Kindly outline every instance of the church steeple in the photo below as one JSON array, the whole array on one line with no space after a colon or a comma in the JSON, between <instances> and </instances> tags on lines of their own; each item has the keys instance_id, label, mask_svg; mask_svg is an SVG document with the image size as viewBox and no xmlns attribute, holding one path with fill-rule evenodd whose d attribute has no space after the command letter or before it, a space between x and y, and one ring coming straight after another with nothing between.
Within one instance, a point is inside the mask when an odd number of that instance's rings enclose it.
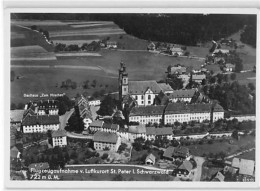
<instances>
[{"instance_id":1,"label":"church steeple","mask_svg":"<svg viewBox=\"0 0 260 191\"><path fill-rule=\"evenodd\" d=\"M119 77L118 81L119 85L119 98L121 99L126 95L128 94L128 73L126 71L126 67L125 65L122 61L120 62Z\"/></svg>"}]
</instances>

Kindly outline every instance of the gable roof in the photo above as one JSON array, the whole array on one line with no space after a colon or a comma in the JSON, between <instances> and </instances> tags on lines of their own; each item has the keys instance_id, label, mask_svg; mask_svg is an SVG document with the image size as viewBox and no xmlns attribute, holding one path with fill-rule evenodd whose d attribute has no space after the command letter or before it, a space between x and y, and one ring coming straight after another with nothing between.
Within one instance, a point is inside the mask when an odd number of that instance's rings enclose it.
<instances>
[{"instance_id":1,"label":"gable roof","mask_svg":"<svg viewBox=\"0 0 260 191\"><path fill-rule=\"evenodd\" d=\"M129 116L144 116L159 115L163 115L164 110L165 106L163 105L159 105L155 106L153 105L149 105L151 106L139 107L135 107L131 109Z\"/></svg>"},{"instance_id":2,"label":"gable roof","mask_svg":"<svg viewBox=\"0 0 260 191\"><path fill-rule=\"evenodd\" d=\"M198 74L194 75L194 73L192 76L192 80L202 80L206 78L206 75L204 74Z\"/></svg>"},{"instance_id":3,"label":"gable roof","mask_svg":"<svg viewBox=\"0 0 260 191\"><path fill-rule=\"evenodd\" d=\"M166 108L165 110L165 114L170 114L187 113L200 113L211 112L211 104L209 103L198 103L194 104L176 103L169 103Z\"/></svg>"},{"instance_id":4,"label":"gable roof","mask_svg":"<svg viewBox=\"0 0 260 191\"><path fill-rule=\"evenodd\" d=\"M217 103L214 107L214 112L224 112L224 110L222 106Z\"/></svg>"},{"instance_id":5,"label":"gable roof","mask_svg":"<svg viewBox=\"0 0 260 191\"><path fill-rule=\"evenodd\" d=\"M255 162L256 161L251 160L236 158L237 157L233 158L232 163L232 167L239 168L239 173L241 174L254 176Z\"/></svg>"},{"instance_id":6,"label":"gable roof","mask_svg":"<svg viewBox=\"0 0 260 191\"><path fill-rule=\"evenodd\" d=\"M103 128L108 129L114 130L118 130L119 129L119 125L118 124L104 123L103 126Z\"/></svg>"},{"instance_id":7,"label":"gable roof","mask_svg":"<svg viewBox=\"0 0 260 191\"><path fill-rule=\"evenodd\" d=\"M156 158L151 152L146 158L145 161L149 160L149 159L155 162Z\"/></svg>"},{"instance_id":8,"label":"gable roof","mask_svg":"<svg viewBox=\"0 0 260 191\"><path fill-rule=\"evenodd\" d=\"M171 73L178 73L179 74L186 73L186 67L178 66L175 66L171 67Z\"/></svg>"},{"instance_id":9,"label":"gable roof","mask_svg":"<svg viewBox=\"0 0 260 191\"><path fill-rule=\"evenodd\" d=\"M172 127L164 127L160 128L155 128L155 134L159 136L162 135L172 135L173 134Z\"/></svg>"},{"instance_id":10,"label":"gable roof","mask_svg":"<svg viewBox=\"0 0 260 191\"><path fill-rule=\"evenodd\" d=\"M169 158L173 158L173 153L175 148L173 146L169 146L169 148L168 146L164 152L163 156Z\"/></svg>"},{"instance_id":11,"label":"gable roof","mask_svg":"<svg viewBox=\"0 0 260 191\"><path fill-rule=\"evenodd\" d=\"M53 131L52 133L52 137L62 137L67 136L67 134L65 130L56 130L58 131Z\"/></svg>"},{"instance_id":12,"label":"gable roof","mask_svg":"<svg viewBox=\"0 0 260 191\"><path fill-rule=\"evenodd\" d=\"M15 146L11 148L10 153L11 158L17 158L18 157L19 149L18 151L17 146L16 148Z\"/></svg>"},{"instance_id":13,"label":"gable roof","mask_svg":"<svg viewBox=\"0 0 260 191\"><path fill-rule=\"evenodd\" d=\"M159 93L161 90L160 86L156 83L158 82L151 80L153 81L129 81L129 93L133 95L138 95L143 94L141 95L145 94L145 92L149 89L155 94L159 94Z\"/></svg>"},{"instance_id":14,"label":"gable roof","mask_svg":"<svg viewBox=\"0 0 260 191\"><path fill-rule=\"evenodd\" d=\"M105 121L96 120L92 122L92 124L91 122L89 126L92 127L102 127L104 122Z\"/></svg>"},{"instance_id":15,"label":"gable roof","mask_svg":"<svg viewBox=\"0 0 260 191\"><path fill-rule=\"evenodd\" d=\"M188 160L184 160L182 164L177 168L180 169L184 169L190 171L194 168L193 167L192 163Z\"/></svg>"},{"instance_id":16,"label":"gable roof","mask_svg":"<svg viewBox=\"0 0 260 191\"><path fill-rule=\"evenodd\" d=\"M114 143L116 143L118 139L118 135L114 133L110 133L101 131L97 131L94 135L93 137L93 141L96 142L112 143L116 144Z\"/></svg>"},{"instance_id":17,"label":"gable roof","mask_svg":"<svg viewBox=\"0 0 260 191\"><path fill-rule=\"evenodd\" d=\"M10 113L10 118L11 122L21 122L23 118L24 110L11 110Z\"/></svg>"},{"instance_id":18,"label":"gable roof","mask_svg":"<svg viewBox=\"0 0 260 191\"><path fill-rule=\"evenodd\" d=\"M140 124L136 126L129 126L128 132L130 133L137 134L141 134L146 133L146 128L144 124Z\"/></svg>"},{"instance_id":19,"label":"gable roof","mask_svg":"<svg viewBox=\"0 0 260 191\"><path fill-rule=\"evenodd\" d=\"M39 107L40 111L42 109L51 109L58 108L58 101L56 100L41 100L37 102L36 101L36 105Z\"/></svg>"},{"instance_id":20,"label":"gable roof","mask_svg":"<svg viewBox=\"0 0 260 191\"><path fill-rule=\"evenodd\" d=\"M216 179L221 182L224 182L225 177L219 170L214 179Z\"/></svg>"},{"instance_id":21,"label":"gable roof","mask_svg":"<svg viewBox=\"0 0 260 191\"><path fill-rule=\"evenodd\" d=\"M23 120L22 125L25 126L38 125L36 124L41 125L50 125L57 124L61 123L59 121L59 115L31 115L33 116L27 115Z\"/></svg>"},{"instance_id":22,"label":"gable roof","mask_svg":"<svg viewBox=\"0 0 260 191\"><path fill-rule=\"evenodd\" d=\"M173 93L169 93L165 95L170 99L181 98L192 98L194 95L196 91L196 89L188 89L182 90L183 89L179 90L174 90Z\"/></svg>"},{"instance_id":23,"label":"gable roof","mask_svg":"<svg viewBox=\"0 0 260 191\"><path fill-rule=\"evenodd\" d=\"M169 84L163 83L158 83L158 85L162 91L163 92L169 91L173 91L173 90Z\"/></svg>"},{"instance_id":24,"label":"gable roof","mask_svg":"<svg viewBox=\"0 0 260 191\"><path fill-rule=\"evenodd\" d=\"M146 127L146 135L156 135L155 127Z\"/></svg>"}]
</instances>

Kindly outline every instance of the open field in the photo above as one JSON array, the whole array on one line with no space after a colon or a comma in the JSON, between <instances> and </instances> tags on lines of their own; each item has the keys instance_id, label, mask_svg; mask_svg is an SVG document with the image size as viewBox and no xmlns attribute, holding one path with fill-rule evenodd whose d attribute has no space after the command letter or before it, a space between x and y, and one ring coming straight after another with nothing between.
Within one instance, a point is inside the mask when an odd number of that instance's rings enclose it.
<instances>
[{"instance_id":1,"label":"open field","mask_svg":"<svg viewBox=\"0 0 260 191\"><path fill-rule=\"evenodd\" d=\"M198 156L202 156L204 153L207 154L211 153L215 154L216 153L223 152L227 154L228 155L234 154L234 153L238 152L241 147L247 147L251 148L255 147L255 138L249 135L245 137L241 137L241 139L237 141L238 140L233 139L233 143L231 144L227 142L222 142L214 141L214 143L212 144L205 143L202 145L195 145L187 146L190 150L192 155Z\"/></svg>"},{"instance_id":2,"label":"open field","mask_svg":"<svg viewBox=\"0 0 260 191\"><path fill-rule=\"evenodd\" d=\"M78 56L72 57L58 57L58 60L50 61L11 61L11 69L15 72L16 76L24 76L20 79L15 79L15 81L11 83L11 102L18 103L24 100L23 93L65 93L70 96L74 96L78 93L81 93L85 91L91 96L95 89L85 90L78 88L75 90L68 90L60 89L61 82L70 79L77 82L78 86L87 80L91 81L96 80L98 81L98 86L102 85L102 87L97 90L104 88L107 83L110 87L107 92L111 91L112 92L117 91L117 81L119 64L121 60L126 63L128 73L129 73L129 80L157 80L164 79L167 66L177 64L181 64L190 67L199 68L202 63L195 60L183 58L169 57L157 54L146 52L128 52L118 51L104 50L100 52L102 56L96 56L86 57ZM36 68L38 64L40 68Z\"/></svg>"},{"instance_id":3,"label":"open field","mask_svg":"<svg viewBox=\"0 0 260 191\"><path fill-rule=\"evenodd\" d=\"M252 72L246 72L242 73L236 73L236 81L237 81L241 84L248 85L248 83L254 83L252 84L256 85L256 73Z\"/></svg>"},{"instance_id":4,"label":"open field","mask_svg":"<svg viewBox=\"0 0 260 191\"><path fill-rule=\"evenodd\" d=\"M11 47L11 60L48 60L56 60L56 57L54 53L46 51L45 49L38 45L30 45L32 46L27 46Z\"/></svg>"},{"instance_id":5,"label":"open field","mask_svg":"<svg viewBox=\"0 0 260 191\"><path fill-rule=\"evenodd\" d=\"M256 151L254 150L252 151L250 151L237 156L235 156L242 159L255 160L256 160L255 156L256 152L255 154ZM233 159L232 157L231 159Z\"/></svg>"}]
</instances>

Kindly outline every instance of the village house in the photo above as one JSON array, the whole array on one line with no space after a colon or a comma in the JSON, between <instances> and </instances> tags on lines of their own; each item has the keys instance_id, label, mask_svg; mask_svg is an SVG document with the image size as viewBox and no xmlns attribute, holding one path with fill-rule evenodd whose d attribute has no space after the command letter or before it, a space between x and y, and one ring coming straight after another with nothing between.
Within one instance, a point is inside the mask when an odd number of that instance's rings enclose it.
<instances>
[{"instance_id":1,"label":"village house","mask_svg":"<svg viewBox=\"0 0 260 191\"><path fill-rule=\"evenodd\" d=\"M13 128L14 126L16 130L19 131L20 131L21 126L24 113L24 110L11 110L10 113L10 124Z\"/></svg>"},{"instance_id":2,"label":"village house","mask_svg":"<svg viewBox=\"0 0 260 191\"><path fill-rule=\"evenodd\" d=\"M197 90L198 89L181 89L179 90L174 90L173 93L169 93L167 95L167 93L165 94L169 99L170 102L174 102L175 103L179 101L182 102L186 102L190 103Z\"/></svg>"},{"instance_id":3,"label":"village house","mask_svg":"<svg viewBox=\"0 0 260 191\"><path fill-rule=\"evenodd\" d=\"M155 80L147 81L129 81L128 78L128 73L126 72L126 68L124 64L121 61L121 66L119 70L119 80L118 78L119 84L119 96L121 103L125 96L131 95L131 98L135 99L136 104L139 106L144 106L153 105L155 97L162 91L165 92L169 92L173 91L171 87L169 85L165 84L158 84Z\"/></svg>"},{"instance_id":4,"label":"village house","mask_svg":"<svg viewBox=\"0 0 260 191\"><path fill-rule=\"evenodd\" d=\"M105 150L103 149L107 148L111 151L117 152L118 148L121 144L121 138L115 133L111 133L98 131L94 134L93 139L94 145L94 149L99 150Z\"/></svg>"},{"instance_id":5,"label":"village house","mask_svg":"<svg viewBox=\"0 0 260 191\"><path fill-rule=\"evenodd\" d=\"M56 100L42 100L35 102L31 102L25 105L25 110L31 110L37 115L58 115L59 110L58 105L58 101Z\"/></svg>"},{"instance_id":6,"label":"village house","mask_svg":"<svg viewBox=\"0 0 260 191\"><path fill-rule=\"evenodd\" d=\"M164 138L164 137L168 139L168 140L172 140L173 138L173 134L172 127L163 127L159 128L158 126L158 128L152 127L146 127L146 139L150 140L150 141L160 137L160 138Z\"/></svg>"},{"instance_id":7,"label":"village house","mask_svg":"<svg viewBox=\"0 0 260 191\"><path fill-rule=\"evenodd\" d=\"M173 171L173 175L180 178L185 179L189 179L190 173L193 168L193 167L192 163L188 160L184 160L183 162L178 168Z\"/></svg>"},{"instance_id":8,"label":"village house","mask_svg":"<svg viewBox=\"0 0 260 191\"><path fill-rule=\"evenodd\" d=\"M235 71L235 65L230 63L226 63L224 69L226 72L231 72Z\"/></svg>"},{"instance_id":9,"label":"village house","mask_svg":"<svg viewBox=\"0 0 260 191\"><path fill-rule=\"evenodd\" d=\"M213 52L213 56L220 53L223 54L229 54L229 50L225 49L215 49Z\"/></svg>"},{"instance_id":10,"label":"village house","mask_svg":"<svg viewBox=\"0 0 260 191\"><path fill-rule=\"evenodd\" d=\"M20 152L16 146L13 146L10 150L10 154L11 160L16 160L20 159L21 152Z\"/></svg>"},{"instance_id":11,"label":"village house","mask_svg":"<svg viewBox=\"0 0 260 191\"><path fill-rule=\"evenodd\" d=\"M94 132L98 131L102 131L102 126L103 128L104 121L97 120L93 121L91 124L90 122L89 129Z\"/></svg>"},{"instance_id":12,"label":"village house","mask_svg":"<svg viewBox=\"0 0 260 191\"><path fill-rule=\"evenodd\" d=\"M138 138L143 137L141 138L146 139L146 128L144 124L139 124L141 125L133 125L129 126L128 131L128 133L129 141L134 142L135 139Z\"/></svg>"},{"instance_id":13,"label":"village house","mask_svg":"<svg viewBox=\"0 0 260 191\"><path fill-rule=\"evenodd\" d=\"M130 111L129 118L129 122L138 122L142 124L155 123L159 124L161 123L163 118L163 114L165 106L157 105L159 106L153 106L139 107L135 107Z\"/></svg>"},{"instance_id":14,"label":"village house","mask_svg":"<svg viewBox=\"0 0 260 191\"><path fill-rule=\"evenodd\" d=\"M119 130L119 125L118 124L104 123L102 127L101 131L115 133Z\"/></svg>"},{"instance_id":15,"label":"village house","mask_svg":"<svg viewBox=\"0 0 260 191\"><path fill-rule=\"evenodd\" d=\"M147 46L147 50L149 50L154 51L156 48L155 44L152 42L150 42Z\"/></svg>"},{"instance_id":16,"label":"village house","mask_svg":"<svg viewBox=\"0 0 260 191\"><path fill-rule=\"evenodd\" d=\"M33 163L28 166L29 172L34 173L36 173L40 171L41 170L48 170L50 168L49 163L45 162L43 163Z\"/></svg>"},{"instance_id":17,"label":"village house","mask_svg":"<svg viewBox=\"0 0 260 191\"><path fill-rule=\"evenodd\" d=\"M211 181L216 182L224 182L225 178L225 177L222 172L218 171Z\"/></svg>"},{"instance_id":18,"label":"village house","mask_svg":"<svg viewBox=\"0 0 260 191\"><path fill-rule=\"evenodd\" d=\"M192 74L192 78L191 76L193 82L195 82L201 84L202 82L202 80L206 79L206 75L204 74Z\"/></svg>"},{"instance_id":19,"label":"village house","mask_svg":"<svg viewBox=\"0 0 260 191\"><path fill-rule=\"evenodd\" d=\"M116 49L117 47L117 42L113 41L107 41L106 44L107 49L108 48L112 48Z\"/></svg>"},{"instance_id":20,"label":"village house","mask_svg":"<svg viewBox=\"0 0 260 191\"><path fill-rule=\"evenodd\" d=\"M167 148L164 152L163 157L168 160L173 161L177 159L183 161L181 160L189 159L190 153L188 148L182 146L174 147L171 146Z\"/></svg>"},{"instance_id":21,"label":"village house","mask_svg":"<svg viewBox=\"0 0 260 191\"><path fill-rule=\"evenodd\" d=\"M167 105L169 102L169 98L166 96L167 95L162 92L160 92L158 96L156 96L154 101L155 105ZM169 95L170 95L170 93L166 94Z\"/></svg>"},{"instance_id":22,"label":"village house","mask_svg":"<svg viewBox=\"0 0 260 191\"><path fill-rule=\"evenodd\" d=\"M161 90L161 92L165 93L163 94L173 93L174 91L169 84L165 83L158 83L159 86Z\"/></svg>"},{"instance_id":23,"label":"village house","mask_svg":"<svg viewBox=\"0 0 260 191\"><path fill-rule=\"evenodd\" d=\"M145 162L145 164L148 165L154 165L156 161L156 157L151 153L146 157Z\"/></svg>"},{"instance_id":24,"label":"village house","mask_svg":"<svg viewBox=\"0 0 260 191\"><path fill-rule=\"evenodd\" d=\"M62 147L67 145L67 135L65 130L56 130L58 131L53 131L52 134L52 143L53 147L57 146Z\"/></svg>"},{"instance_id":25,"label":"village house","mask_svg":"<svg viewBox=\"0 0 260 191\"><path fill-rule=\"evenodd\" d=\"M233 158L231 166L234 168L238 169L238 173L241 175L250 176L255 177L255 161L253 160L242 159L240 158L234 157L236 158Z\"/></svg>"},{"instance_id":26,"label":"village house","mask_svg":"<svg viewBox=\"0 0 260 191\"><path fill-rule=\"evenodd\" d=\"M172 66L170 69L170 71L167 71L171 74L176 74L181 75L182 74L186 74L186 67L180 66L182 65L178 65L176 66Z\"/></svg>"},{"instance_id":27,"label":"village house","mask_svg":"<svg viewBox=\"0 0 260 191\"><path fill-rule=\"evenodd\" d=\"M183 50L181 48L177 47L172 47L170 50L172 55L177 56L182 56L183 54Z\"/></svg>"},{"instance_id":28,"label":"village house","mask_svg":"<svg viewBox=\"0 0 260 191\"><path fill-rule=\"evenodd\" d=\"M29 133L44 132L48 132L46 131L51 130L55 131L58 130L60 126L59 117L58 115L26 115L22 122L23 133Z\"/></svg>"}]
</instances>

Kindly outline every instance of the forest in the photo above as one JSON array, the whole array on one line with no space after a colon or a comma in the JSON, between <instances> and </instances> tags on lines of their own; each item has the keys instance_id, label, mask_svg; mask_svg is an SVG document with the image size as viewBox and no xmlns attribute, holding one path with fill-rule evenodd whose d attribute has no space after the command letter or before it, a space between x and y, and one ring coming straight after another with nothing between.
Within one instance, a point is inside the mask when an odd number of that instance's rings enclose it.
<instances>
[{"instance_id":1,"label":"forest","mask_svg":"<svg viewBox=\"0 0 260 191\"><path fill-rule=\"evenodd\" d=\"M212 40L218 40L221 38L225 38L243 28L246 26L245 31L242 35L242 40L250 45L254 45L256 36L256 15L220 14L143 14L84 14L76 13L66 14L50 13L46 14L42 13L15 13L11 15L11 19L28 19L51 20L74 20L95 21L99 20L106 21L112 21L129 34L145 40L157 41L173 43L185 45L194 45Z\"/></svg>"}]
</instances>

